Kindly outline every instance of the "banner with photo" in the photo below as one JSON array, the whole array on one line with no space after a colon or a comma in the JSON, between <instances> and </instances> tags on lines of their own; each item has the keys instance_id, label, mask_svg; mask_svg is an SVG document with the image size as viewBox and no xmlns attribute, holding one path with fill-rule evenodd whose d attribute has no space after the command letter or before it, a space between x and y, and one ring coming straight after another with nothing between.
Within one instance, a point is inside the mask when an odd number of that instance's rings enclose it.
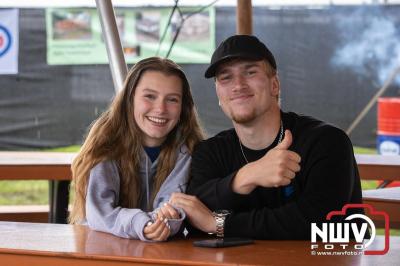
<instances>
[{"instance_id":1,"label":"banner with photo","mask_svg":"<svg viewBox=\"0 0 400 266\"><path fill-rule=\"evenodd\" d=\"M19 40L18 17L18 9L0 9L0 74L18 74L18 60Z\"/></svg>"},{"instance_id":2,"label":"banner with photo","mask_svg":"<svg viewBox=\"0 0 400 266\"><path fill-rule=\"evenodd\" d=\"M181 15L176 11L172 17L170 26L166 29L171 14L172 8L129 8L116 9L116 20L127 64L134 63L146 57L158 55L163 57L167 55L177 30L179 34L168 57L178 63L208 63L215 46L215 10L212 6L198 13L199 7L183 7ZM108 64L106 48L102 35L100 21L96 9L90 8L73 8L69 9L59 8L48 8L46 12L47 52L47 64L52 65L91 64Z\"/></svg>"}]
</instances>

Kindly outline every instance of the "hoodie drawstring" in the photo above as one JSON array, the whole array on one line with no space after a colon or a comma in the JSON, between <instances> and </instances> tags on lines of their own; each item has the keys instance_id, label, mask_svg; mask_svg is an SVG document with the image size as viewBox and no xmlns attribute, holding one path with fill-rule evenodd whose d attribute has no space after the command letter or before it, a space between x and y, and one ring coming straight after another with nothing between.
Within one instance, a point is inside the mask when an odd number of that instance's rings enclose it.
<instances>
[{"instance_id":1,"label":"hoodie drawstring","mask_svg":"<svg viewBox=\"0 0 400 266\"><path fill-rule=\"evenodd\" d=\"M146 156L146 191L147 201L146 205L147 207L147 211L151 210L150 209L150 204L149 187L149 183L148 166L148 156Z\"/></svg>"}]
</instances>

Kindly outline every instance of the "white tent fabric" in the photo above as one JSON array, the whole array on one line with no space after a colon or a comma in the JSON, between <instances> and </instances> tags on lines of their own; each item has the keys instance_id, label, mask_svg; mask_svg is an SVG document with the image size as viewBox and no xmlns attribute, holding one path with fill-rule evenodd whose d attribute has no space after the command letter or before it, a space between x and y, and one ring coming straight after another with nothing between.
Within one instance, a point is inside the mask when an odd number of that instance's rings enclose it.
<instances>
[{"instance_id":1,"label":"white tent fabric","mask_svg":"<svg viewBox=\"0 0 400 266\"><path fill-rule=\"evenodd\" d=\"M344 5L367 4L400 4L400 0L282 0L278 1L274 0L252 0L252 6L266 6L309 5L314 7L328 5ZM33 0L1 0L0 4L0 8L14 7L21 8L32 8L55 7L95 7L95 0ZM126 7L143 6L173 6L175 2L174 0L158 0L154 1L142 0L113 0L112 2L114 6ZM212 0L207 1L201 0L179 0L179 6L202 6L212 2ZM215 6L236 6L237 0L220 0L215 3Z\"/></svg>"}]
</instances>

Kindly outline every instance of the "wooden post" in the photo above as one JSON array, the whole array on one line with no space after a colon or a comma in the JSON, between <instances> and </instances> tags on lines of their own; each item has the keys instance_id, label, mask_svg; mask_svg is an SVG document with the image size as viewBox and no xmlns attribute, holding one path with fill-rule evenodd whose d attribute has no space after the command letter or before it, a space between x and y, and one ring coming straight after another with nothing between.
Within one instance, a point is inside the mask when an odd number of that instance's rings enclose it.
<instances>
[{"instance_id":1,"label":"wooden post","mask_svg":"<svg viewBox=\"0 0 400 266\"><path fill-rule=\"evenodd\" d=\"M236 32L237 34L241 34L252 35L253 31L252 24L252 1L250 0L237 0L237 6L236 11L237 17Z\"/></svg>"}]
</instances>

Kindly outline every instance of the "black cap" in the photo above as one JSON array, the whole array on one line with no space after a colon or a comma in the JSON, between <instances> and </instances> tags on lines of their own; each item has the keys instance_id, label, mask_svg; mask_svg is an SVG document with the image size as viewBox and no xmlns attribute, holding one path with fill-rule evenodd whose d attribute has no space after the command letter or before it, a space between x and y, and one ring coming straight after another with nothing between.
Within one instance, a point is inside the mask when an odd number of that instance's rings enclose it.
<instances>
[{"instance_id":1,"label":"black cap","mask_svg":"<svg viewBox=\"0 0 400 266\"><path fill-rule=\"evenodd\" d=\"M211 59L210 65L205 73L205 77L208 78L214 77L217 68L219 64L229 59L236 58L252 59L257 60L266 59L275 70L277 69L275 58L271 52L257 37L249 35L233 35L222 42L214 52Z\"/></svg>"}]
</instances>

